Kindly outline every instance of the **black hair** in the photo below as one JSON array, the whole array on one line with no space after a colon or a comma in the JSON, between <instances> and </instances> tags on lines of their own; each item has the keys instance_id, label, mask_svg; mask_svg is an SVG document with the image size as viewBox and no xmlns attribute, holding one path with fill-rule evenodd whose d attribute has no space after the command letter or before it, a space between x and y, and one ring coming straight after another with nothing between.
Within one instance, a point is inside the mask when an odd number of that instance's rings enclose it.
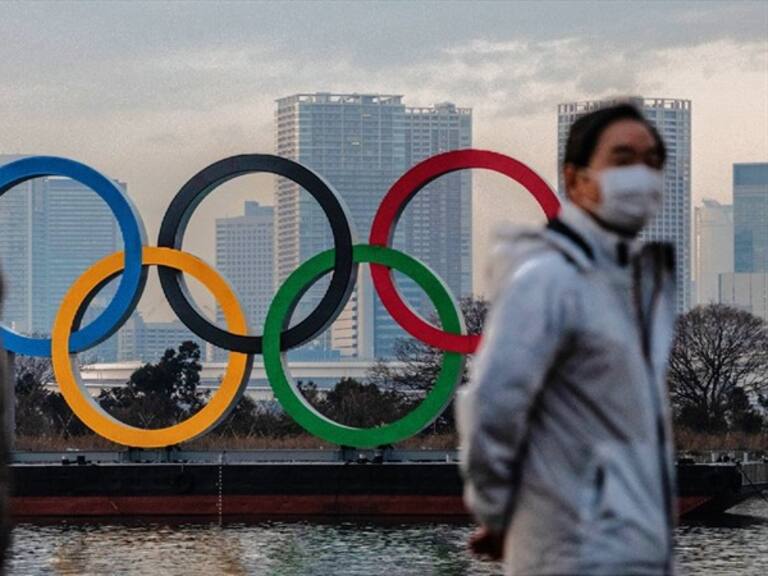
<instances>
[{"instance_id":1,"label":"black hair","mask_svg":"<svg viewBox=\"0 0 768 576\"><path fill-rule=\"evenodd\" d=\"M563 164L572 164L578 167L584 167L588 166L596 148L600 137L609 126L618 121L625 120L632 120L640 122L648 128L656 142L662 166L666 159L666 148L662 139L655 127L643 115L635 106L626 103L598 109L578 118L571 126L565 149Z\"/></svg>"}]
</instances>

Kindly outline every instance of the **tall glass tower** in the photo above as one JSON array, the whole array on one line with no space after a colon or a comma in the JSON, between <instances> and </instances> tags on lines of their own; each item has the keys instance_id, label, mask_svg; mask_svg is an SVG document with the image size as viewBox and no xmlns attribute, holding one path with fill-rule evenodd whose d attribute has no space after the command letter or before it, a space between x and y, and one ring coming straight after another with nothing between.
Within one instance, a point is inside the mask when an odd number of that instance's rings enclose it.
<instances>
[{"instance_id":1,"label":"tall glass tower","mask_svg":"<svg viewBox=\"0 0 768 576\"><path fill-rule=\"evenodd\" d=\"M691 279L691 101L682 99L630 97L558 104L558 194L564 198L565 190L561 169L567 137L571 126L577 118L597 109L621 103L634 104L657 129L663 138L667 148L667 161L664 172L664 202L660 213L642 232L641 237L646 240L659 240L671 242L675 246L677 264L676 273L677 288L676 311L680 314L690 308Z\"/></svg>"},{"instance_id":2,"label":"tall glass tower","mask_svg":"<svg viewBox=\"0 0 768 576\"><path fill-rule=\"evenodd\" d=\"M0 197L0 271L3 275L5 288L5 298L0 318L4 324L24 332L32 332L32 296L31 285L32 269L31 210L33 202L33 187L40 188L39 180L32 180L17 186ZM16 160L19 156L0 156L0 165Z\"/></svg>"},{"instance_id":3,"label":"tall glass tower","mask_svg":"<svg viewBox=\"0 0 768 576\"><path fill-rule=\"evenodd\" d=\"M471 145L471 111L445 103L429 108L406 108L400 95L315 93L294 95L277 100L277 153L311 167L329 181L343 197L350 211L358 241L366 241L375 211L387 190L411 165L435 153ZM395 247L407 250L434 269L457 295L471 293L471 180L467 173L438 180L409 206L396 232ZM363 266L354 292L347 307L331 330L314 343L315 350L332 350L342 356L370 358L390 356L395 340L406 335L388 315L374 294L367 267ZM330 230L324 215L310 195L290 181L278 178L276 192L277 281L281 282L303 261L332 246ZM296 314L295 322L315 304L325 288L323 283L306 295ZM420 307L423 301L416 293L413 285L398 275L398 283L413 305Z\"/></svg>"},{"instance_id":4,"label":"tall glass tower","mask_svg":"<svg viewBox=\"0 0 768 576\"><path fill-rule=\"evenodd\" d=\"M768 163L739 163L733 165L733 201L734 223L734 265L736 273L768 273Z\"/></svg>"},{"instance_id":5,"label":"tall glass tower","mask_svg":"<svg viewBox=\"0 0 768 576\"><path fill-rule=\"evenodd\" d=\"M244 309L250 330L255 334L261 334L266 315L275 290L274 273L274 210L272 206L263 206L253 200L244 203L244 214L237 216L216 219L216 268L225 277L236 292L240 302ZM217 348L214 353L214 358L218 361L226 361L227 351ZM217 306L217 321L221 327L225 324L222 310Z\"/></svg>"},{"instance_id":6,"label":"tall glass tower","mask_svg":"<svg viewBox=\"0 0 768 576\"><path fill-rule=\"evenodd\" d=\"M404 223L408 227L406 234L409 253L427 263L447 284L457 297L472 295L472 219L471 206L472 174L468 169L446 175L431 183L410 202L413 217ZM468 108L459 108L451 103L441 103L432 107L406 108L406 153L409 167L436 154L452 150L470 148L472 144L472 111Z\"/></svg>"},{"instance_id":7,"label":"tall glass tower","mask_svg":"<svg viewBox=\"0 0 768 576\"><path fill-rule=\"evenodd\" d=\"M26 182L5 193L0 199L0 261L8 290L8 300L4 309L3 322L23 333L49 335L62 298L73 282L87 269L104 256L121 249L121 236L116 220L106 203L93 191L76 181L58 177L45 177ZM91 304L85 322L106 305L114 292L114 282L102 290ZM115 339L111 340L87 353L92 358L114 360L117 352ZM15 157L0 157L0 163L6 163ZM125 183L115 182L120 189L126 190Z\"/></svg>"}]
</instances>

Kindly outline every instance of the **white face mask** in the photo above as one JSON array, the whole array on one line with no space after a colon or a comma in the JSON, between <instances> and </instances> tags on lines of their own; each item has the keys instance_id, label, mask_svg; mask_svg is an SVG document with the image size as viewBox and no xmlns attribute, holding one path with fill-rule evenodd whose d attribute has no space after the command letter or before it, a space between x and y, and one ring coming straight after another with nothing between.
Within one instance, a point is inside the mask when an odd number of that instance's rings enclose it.
<instances>
[{"instance_id":1,"label":"white face mask","mask_svg":"<svg viewBox=\"0 0 768 576\"><path fill-rule=\"evenodd\" d=\"M663 176L661 171L650 168L642 163L633 165L604 169L597 174L602 199L601 203L593 207L595 215L610 225L633 234L638 232L655 216L662 204Z\"/></svg>"}]
</instances>

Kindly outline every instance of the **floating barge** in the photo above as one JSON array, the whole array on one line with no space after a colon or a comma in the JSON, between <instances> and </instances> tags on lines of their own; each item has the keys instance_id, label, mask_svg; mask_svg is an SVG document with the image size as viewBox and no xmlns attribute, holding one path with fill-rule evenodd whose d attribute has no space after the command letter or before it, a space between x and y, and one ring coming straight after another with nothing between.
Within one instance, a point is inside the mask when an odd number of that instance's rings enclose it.
<instances>
[{"instance_id":1,"label":"floating barge","mask_svg":"<svg viewBox=\"0 0 768 576\"><path fill-rule=\"evenodd\" d=\"M193 516L215 518L341 516L347 515L466 518L456 452L438 451L360 451L344 450L276 450L212 452L150 451L37 453L15 453L11 467L12 490L11 511L14 518L45 517ZM681 463L677 465L679 514L683 517L719 514L768 487L768 463Z\"/></svg>"}]
</instances>

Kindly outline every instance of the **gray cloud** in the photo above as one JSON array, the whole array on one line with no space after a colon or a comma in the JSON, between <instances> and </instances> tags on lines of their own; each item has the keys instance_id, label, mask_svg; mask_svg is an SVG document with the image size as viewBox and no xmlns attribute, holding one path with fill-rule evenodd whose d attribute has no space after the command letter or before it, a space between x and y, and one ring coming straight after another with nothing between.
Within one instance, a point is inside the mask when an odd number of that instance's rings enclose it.
<instances>
[{"instance_id":1,"label":"gray cloud","mask_svg":"<svg viewBox=\"0 0 768 576\"><path fill-rule=\"evenodd\" d=\"M709 2L705 5L688 2L567 2L475 2L351 3L347 2L173 3L25 3L4 5L0 31L4 39L0 70L5 85L4 104L32 107L43 100L59 112L111 113L116 106L123 110L200 110L250 94L277 94L293 90L314 90L324 83L347 86L359 80L370 90L370 78L386 78L386 85L408 68L437 65L427 79L439 87L452 72L465 71L490 94L505 90L503 76L523 87L535 80L556 83L581 75L574 84L577 88L613 90L633 85L631 68L621 60L649 59L659 50L724 40L746 43L764 40L768 10L758 2ZM533 62L527 74L519 67ZM26 96L7 96L8 91Z\"/></svg>"},{"instance_id":2,"label":"gray cloud","mask_svg":"<svg viewBox=\"0 0 768 576\"><path fill-rule=\"evenodd\" d=\"M44 49L56 45L58 58L79 55L86 44L90 48L89 61L123 59L128 55L139 59L172 46L178 49L226 46L247 46L256 41L305 57L313 55L324 57L343 51L358 65L394 66L428 57L451 43L461 44L477 39L495 42L512 39L547 41L572 36L587 41L604 40L608 45L665 48L723 39L746 41L764 39L767 9L759 2L617 2L428 2L350 2L156 3L152 2L94 3L32 3L4 4L1 28L8 48L21 41L27 48L31 38L38 53L26 56L41 65L52 60Z\"/></svg>"}]
</instances>

